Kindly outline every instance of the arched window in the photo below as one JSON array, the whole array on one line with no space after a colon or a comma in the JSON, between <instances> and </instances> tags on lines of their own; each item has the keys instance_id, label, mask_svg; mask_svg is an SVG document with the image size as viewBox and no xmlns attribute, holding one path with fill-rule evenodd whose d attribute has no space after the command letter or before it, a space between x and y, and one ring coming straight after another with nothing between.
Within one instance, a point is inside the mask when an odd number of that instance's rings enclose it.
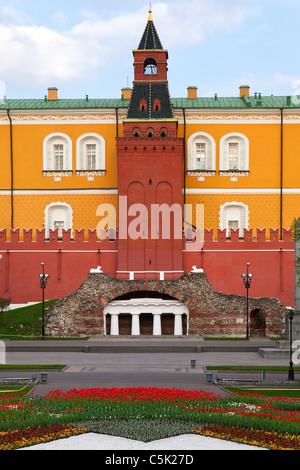
<instances>
[{"instance_id":1,"label":"arched window","mask_svg":"<svg viewBox=\"0 0 300 470\"><path fill-rule=\"evenodd\" d=\"M101 171L105 170L105 141L103 137L98 134L94 133L89 133L81 136L77 141L77 146L76 167L77 171Z\"/></svg>"},{"instance_id":2,"label":"arched window","mask_svg":"<svg viewBox=\"0 0 300 470\"><path fill-rule=\"evenodd\" d=\"M156 75L157 73L157 64L155 59L151 58L147 58L144 63L144 74L147 75Z\"/></svg>"},{"instance_id":3,"label":"arched window","mask_svg":"<svg viewBox=\"0 0 300 470\"><path fill-rule=\"evenodd\" d=\"M156 98L153 103L153 110L156 111L160 111L161 109L161 101L157 98Z\"/></svg>"},{"instance_id":4,"label":"arched window","mask_svg":"<svg viewBox=\"0 0 300 470\"><path fill-rule=\"evenodd\" d=\"M139 107L140 111L146 111L147 109L147 103L146 99L142 99L139 104Z\"/></svg>"},{"instance_id":5,"label":"arched window","mask_svg":"<svg viewBox=\"0 0 300 470\"><path fill-rule=\"evenodd\" d=\"M43 171L72 171L72 142L69 136L61 133L55 133L49 135L44 139L43 146Z\"/></svg>"},{"instance_id":6,"label":"arched window","mask_svg":"<svg viewBox=\"0 0 300 470\"><path fill-rule=\"evenodd\" d=\"M249 171L249 142L248 138L244 135L239 133L231 133L224 136L223 137L220 142L220 171Z\"/></svg>"},{"instance_id":7,"label":"arched window","mask_svg":"<svg viewBox=\"0 0 300 470\"><path fill-rule=\"evenodd\" d=\"M63 238L63 230L67 231L68 230L73 228L73 212L71 207L68 203L55 202L47 206L45 210L45 238L49 239L50 234L50 230L58 230L58 238L61 239Z\"/></svg>"},{"instance_id":8,"label":"arched window","mask_svg":"<svg viewBox=\"0 0 300 470\"><path fill-rule=\"evenodd\" d=\"M249 213L248 206L242 203L234 202L228 202L221 206L220 211L220 230L226 230L226 237L229 238L231 237L231 230L239 230L239 237L242 238L244 237L244 230L247 230L249 225Z\"/></svg>"},{"instance_id":9,"label":"arched window","mask_svg":"<svg viewBox=\"0 0 300 470\"><path fill-rule=\"evenodd\" d=\"M197 132L190 137L188 141L188 170L191 171L215 171L216 165L216 147L214 139L208 134L203 132Z\"/></svg>"}]
</instances>

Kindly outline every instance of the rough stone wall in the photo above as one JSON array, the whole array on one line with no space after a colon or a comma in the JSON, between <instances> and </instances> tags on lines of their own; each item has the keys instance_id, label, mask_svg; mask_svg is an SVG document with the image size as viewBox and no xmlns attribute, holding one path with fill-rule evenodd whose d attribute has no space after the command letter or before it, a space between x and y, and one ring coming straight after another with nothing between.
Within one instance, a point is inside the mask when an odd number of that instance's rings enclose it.
<instances>
[{"instance_id":1,"label":"rough stone wall","mask_svg":"<svg viewBox=\"0 0 300 470\"><path fill-rule=\"evenodd\" d=\"M72 337L95 336L104 334L103 321L103 311L107 303L131 292L145 292L145 297L150 297L152 292L167 295L184 303L189 308L189 335L198 335L202 337L246 337L246 297L235 295L227 295L220 292L215 292L204 273L191 273L183 275L179 280L152 281L138 280L133 281L114 279L103 273L88 274L85 281L77 291L61 299L48 310L46 316L46 334L55 337ZM249 326L250 324L250 312L256 309L261 309L266 315L266 337L282 337L285 332L285 307L279 300L272 298L249 298Z\"/></svg>"}]
</instances>

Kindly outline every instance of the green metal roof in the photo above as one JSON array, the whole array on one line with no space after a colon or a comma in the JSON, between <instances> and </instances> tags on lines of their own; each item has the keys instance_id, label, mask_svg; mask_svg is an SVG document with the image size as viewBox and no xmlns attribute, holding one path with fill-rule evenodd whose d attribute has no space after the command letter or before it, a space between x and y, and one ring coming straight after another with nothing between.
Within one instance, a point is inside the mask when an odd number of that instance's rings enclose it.
<instances>
[{"instance_id":1,"label":"green metal roof","mask_svg":"<svg viewBox=\"0 0 300 470\"><path fill-rule=\"evenodd\" d=\"M228 97L200 97L196 99L178 98L172 98L171 101L174 109L244 109L277 109L281 108L294 109L300 108L300 97L274 96L264 96L260 97L251 96L250 98ZM0 101L0 109L4 110L8 109L13 110L54 110L103 109L128 108L130 100L116 99L59 99L56 101L49 101L46 99L6 99Z\"/></svg>"},{"instance_id":2,"label":"green metal roof","mask_svg":"<svg viewBox=\"0 0 300 470\"><path fill-rule=\"evenodd\" d=\"M123 108L127 108L129 104L129 100L117 99L59 99L56 101L49 101L46 99L8 99L4 100L0 100L0 109L21 110L58 110L81 109L100 109Z\"/></svg>"},{"instance_id":3,"label":"green metal roof","mask_svg":"<svg viewBox=\"0 0 300 470\"><path fill-rule=\"evenodd\" d=\"M241 98L237 97L206 97L194 99L180 98L176 98L172 99L174 109L175 108L198 109L265 109L288 108L300 108L300 98L294 99L292 97L280 96L261 96L257 95L257 97L254 96Z\"/></svg>"}]
</instances>

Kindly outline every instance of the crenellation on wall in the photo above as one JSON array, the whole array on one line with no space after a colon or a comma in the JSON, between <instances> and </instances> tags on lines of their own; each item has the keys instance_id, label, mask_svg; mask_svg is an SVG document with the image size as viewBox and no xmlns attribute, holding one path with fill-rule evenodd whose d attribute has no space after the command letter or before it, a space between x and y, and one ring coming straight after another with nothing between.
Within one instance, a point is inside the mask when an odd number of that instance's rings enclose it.
<instances>
[{"instance_id":1,"label":"crenellation on wall","mask_svg":"<svg viewBox=\"0 0 300 470\"><path fill-rule=\"evenodd\" d=\"M50 231L49 239L45 240L45 230L2 229L0 235L0 296L11 297L13 303L39 302L42 297L38 280L41 262L45 264L46 271L51 276L46 291L46 299L58 299L75 290L84 282L90 270L98 267L111 277L126 280L130 279L130 272L119 274L117 262L118 242L116 228L110 235L110 239L100 240L97 235L97 230L88 230L87 235L82 228L66 232L60 241L57 231ZM279 240L279 230L271 229L271 238L267 236L267 229L257 230L253 237L253 231L245 231L245 239L239 239L237 233L232 233L231 239L226 239L226 231L218 230L218 237L214 237L213 230L205 229L205 241L201 244L186 242L187 249L183 251L183 271L188 274L196 268L203 270L216 291L241 295L246 293L240 279L249 261L253 279L250 292L253 297L277 297L288 306L293 306L294 298L294 245L291 235L291 230L283 229L283 240ZM163 291L159 281L161 272L155 272L151 278L156 280L158 291L176 297L181 292L169 284ZM141 281L148 286L147 274L133 273L135 282ZM164 279L179 279L182 273L164 273ZM121 295L127 292L128 286L120 283ZM204 236L198 231L196 236ZM187 297L183 302L190 302ZM112 239L114 233L117 239ZM108 231L103 231L108 235Z\"/></svg>"}]
</instances>

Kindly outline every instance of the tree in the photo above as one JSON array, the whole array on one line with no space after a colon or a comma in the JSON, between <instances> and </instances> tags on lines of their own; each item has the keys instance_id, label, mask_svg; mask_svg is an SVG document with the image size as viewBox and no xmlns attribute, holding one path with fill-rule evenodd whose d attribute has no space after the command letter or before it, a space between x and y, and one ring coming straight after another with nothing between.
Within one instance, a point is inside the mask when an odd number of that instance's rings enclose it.
<instances>
[{"instance_id":1,"label":"tree","mask_svg":"<svg viewBox=\"0 0 300 470\"><path fill-rule=\"evenodd\" d=\"M292 238L295 243L295 272L297 277L297 284L299 287L300 283L300 254L299 250L300 244L300 218L296 219L295 218L291 226L292 230Z\"/></svg>"},{"instance_id":2,"label":"tree","mask_svg":"<svg viewBox=\"0 0 300 470\"><path fill-rule=\"evenodd\" d=\"M3 322L6 326L7 322L7 311L9 307L11 302L11 298L4 298L0 297L0 313L2 314L3 318Z\"/></svg>"}]
</instances>

